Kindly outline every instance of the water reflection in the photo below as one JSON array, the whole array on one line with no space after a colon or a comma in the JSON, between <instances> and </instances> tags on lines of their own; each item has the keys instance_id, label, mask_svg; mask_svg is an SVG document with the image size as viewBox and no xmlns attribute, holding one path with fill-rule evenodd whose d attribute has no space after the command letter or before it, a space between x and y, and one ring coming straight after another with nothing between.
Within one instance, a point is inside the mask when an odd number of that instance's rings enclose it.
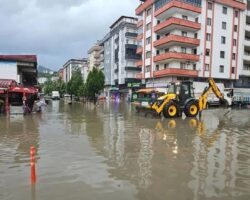
<instances>
[{"instance_id":1,"label":"water reflection","mask_svg":"<svg viewBox=\"0 0 250 200\"><path fill-rule=\"evenodd\" d=\"M157 199L241 199L250 197L250 173L249 169L250 161L250 114L245 111L233 111L225 117L217 110L206 111L201 120L191 118L166 120L140 116L136 115L130 104L102 103L97 106L90 104L78 104L68 105L54 100L42 116L25 116L25 118L0 118L0 162L1 166L0 171L0 194L1 199L8 199L10 193L5 193L5 185L12 185L20 191L20 181L26 178L23 174L18 172L15 167L19 168L23 171L27 170L29 159L29 145L34 144L39 148L39 167L42 171L39 177L39 188L31 190L31 199L48 199L52 196L56 199L79 199L84 196L94 199ZM59 193L64 193L60 197L56 198ZM13 178L12 173L19 178Z\"/></svg>"}]
</instances>

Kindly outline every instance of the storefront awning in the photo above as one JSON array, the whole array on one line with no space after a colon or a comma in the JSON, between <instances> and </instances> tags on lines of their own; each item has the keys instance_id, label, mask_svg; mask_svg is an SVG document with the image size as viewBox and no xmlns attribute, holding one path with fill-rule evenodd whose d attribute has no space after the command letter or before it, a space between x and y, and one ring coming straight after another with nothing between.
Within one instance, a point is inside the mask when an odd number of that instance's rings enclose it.
<instances>
[{"instance_id":1,"label":"storefront awning","mask_svg":"<svg viewBox=\"0 0 250 200\"><path fill-rule=\"evenodd\" d=\"M38 92L39 91L35 88L31 87L27 87L17 86L18 87L13 87L8 90L8 92L11 92L24 93L34 94Z\"/></svg>"},{"instance_id":2,"label":"storefront awning","mask_svg":"<svg viewBox=\"0 0 250 200\"><path fill-rule=\"evenodd\" d=\"M6 89L17 85L16 81L15 80L5 79L0 79L0 88L6 88Z\"/></svg>"}]
</instances>

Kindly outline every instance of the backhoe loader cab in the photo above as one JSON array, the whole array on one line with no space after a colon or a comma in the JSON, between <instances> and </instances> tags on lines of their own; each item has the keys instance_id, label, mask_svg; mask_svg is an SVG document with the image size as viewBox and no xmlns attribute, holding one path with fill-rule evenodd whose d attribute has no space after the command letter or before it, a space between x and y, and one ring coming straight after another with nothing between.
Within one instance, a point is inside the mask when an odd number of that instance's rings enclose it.
<instances>
[{"instance_id":1,"label":"backhoe loader cab","mask_svg":"<svg viewBox=\"0 0 250 200\"><path fill-rule=\"evenodd\" d=\"M188 117L196 117L198 113L207 108L207 97L209 93L213 92L220 101L221 104L228 105L228 101L224 98L224 94L220 90L212 78L208 78L208 86L204 90L199 99L195 98L194 93L193 82L189 81L175 82L171 83L168 87L168 93L165 95L157 99L157 100L150 108L155 111L159 114L163 114L167 118L172 118L181 116L183 112Z\"/></svg>"}]
</instances>

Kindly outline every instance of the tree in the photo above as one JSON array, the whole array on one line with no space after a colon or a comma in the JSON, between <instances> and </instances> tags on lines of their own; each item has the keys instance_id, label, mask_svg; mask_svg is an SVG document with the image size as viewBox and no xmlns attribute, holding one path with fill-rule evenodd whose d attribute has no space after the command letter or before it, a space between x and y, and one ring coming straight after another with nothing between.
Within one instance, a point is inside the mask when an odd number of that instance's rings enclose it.
<instances>
[{"instance_id":1,"label":"tree","mask_svg":"<svg viewBox=\"0 0 250 200\"><path fill-rule=\"evenodd\" d=\"M98 70L95 68L93 68L93 69L88 75L86 83L86 95L92 98L94 98L96 93L98 93L102 90L104 89L105 77L102 71Z\"/></svg>"},{"instance_id":2,"label":"tree","mask_svg":"<svg viewBox=\"0 0 250 200\"><path fill-rule=\"evenodd\" d=\"M77 72L74 72L70 81L68 82L67 87L67 92L72 95L79 96L81 95L81 91L83 91L84 85L81 73L80 71L75 71Z\"/></svg>"}]
</instances>

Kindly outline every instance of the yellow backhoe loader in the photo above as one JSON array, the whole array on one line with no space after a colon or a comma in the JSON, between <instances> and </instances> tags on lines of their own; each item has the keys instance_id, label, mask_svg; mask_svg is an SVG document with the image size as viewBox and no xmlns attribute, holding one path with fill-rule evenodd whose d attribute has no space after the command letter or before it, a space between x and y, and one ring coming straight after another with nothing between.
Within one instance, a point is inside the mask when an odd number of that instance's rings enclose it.
<instances>
[{"instance_id":1,"label":"yellow backhoe loader","mask_svg":"<svg viewBox=\"0 0 250 200\"><path fill-rule=\"evenodd\" d=\"M207 105L207 98L209 93L213 92L220 101L220 104L226 106L226 107L231 104L230 100L225 98L223 93L220 90L212 78L209 78L208 81L209 85L204 90L200 97L197 99L194 94L193 82L190 81L174 82L169 85L167 94L160 97L155 101L150 104L147 109L155 112L160 115L162 113L165 118L171 118L178 117L182 116L183 111L187 117L196 117L199 111L201 115L202 110L206 109ZM141 110L138 107L137 110Z\"/></svg>"}]
</instances>

